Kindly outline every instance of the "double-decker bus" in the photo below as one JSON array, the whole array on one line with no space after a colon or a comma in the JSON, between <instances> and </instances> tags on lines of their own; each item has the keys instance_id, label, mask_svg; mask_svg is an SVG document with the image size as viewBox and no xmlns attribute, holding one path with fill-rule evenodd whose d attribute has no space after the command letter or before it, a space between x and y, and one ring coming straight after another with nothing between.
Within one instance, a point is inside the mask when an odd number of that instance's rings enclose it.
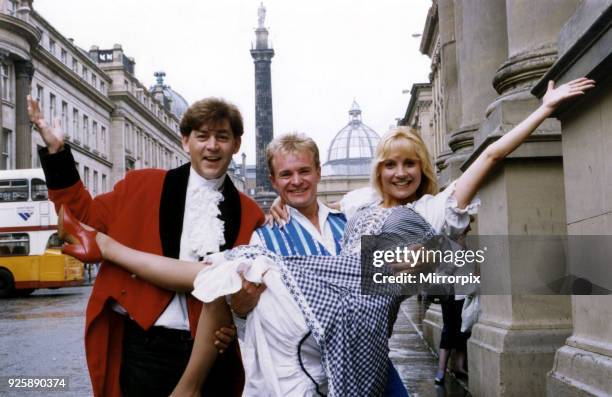
<instances>
[{"instance_id":1,"label":"double-decker bus","mask_svg":"<svg viewBox=\"0 0 612 397\"><path fill-rule=\"evenodd\" d=\"M53 203L49 201L47 189L42 169L0 170L0 298L15 295L27 295L38 288L56 288L84 284L84 265L79 261L61 253L62 242L57 235L57 216Z\"/></svg>"}]
</instances>

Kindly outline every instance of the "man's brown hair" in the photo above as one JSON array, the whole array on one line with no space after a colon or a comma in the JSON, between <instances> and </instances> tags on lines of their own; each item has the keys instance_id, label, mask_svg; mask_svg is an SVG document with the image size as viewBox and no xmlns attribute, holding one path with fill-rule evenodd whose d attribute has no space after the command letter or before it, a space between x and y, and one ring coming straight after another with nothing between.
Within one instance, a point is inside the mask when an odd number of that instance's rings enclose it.
<instances>
[{"instance_id":1,"label":"man's brown hair","mask_svg":"<svg viewBox=\"0 0 612 397\"><path fill-rule=\"evenodd\" d=\"M230 125L234 138L238 138L242 136L244 131L243 122L241 114L237 107L233 104L219 98L210 97L200 100L192 104L183 115L180 124L180 131L183 136L189 136L192 130L198 129L207 124L213 124L218 123L227 118Z\"/></svg>"}]
</instances>

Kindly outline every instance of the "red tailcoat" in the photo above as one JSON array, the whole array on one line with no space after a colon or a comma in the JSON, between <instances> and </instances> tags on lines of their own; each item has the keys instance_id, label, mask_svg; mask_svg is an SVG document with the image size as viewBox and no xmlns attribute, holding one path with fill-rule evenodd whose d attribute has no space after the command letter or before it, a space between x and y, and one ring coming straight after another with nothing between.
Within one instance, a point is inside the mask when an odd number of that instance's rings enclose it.
<instances>
[{"instance_id":1,"label":"red tailcoat","mask_svg":"<svg viewBox=\"0 0 612 397\"><path fill-rule=\"evenodd\" d=\"M149 169L128 172L125 178L116 184L113 191L92 199L78 177L69 147L55 155L41 154L41 161L46 174L50 198L58 208L65 204L79 220L105 233L123 244L141 251L178 258L189 168L189 164L170 171ZM122 305L134 320L145 330L152 326L173 298L175 293L158 288L147 282L133 277L123 269L110 263L102 262L86 311L85 347L94 396L120 396L119 378L123 333L123 317L111 309L113 301ZM220 207L225 226L225 237L228 247L248 243L253 230L263 223L263 213L254 201L236 190L227 176L223 189L224 198ZM240 396L244 385L244 374L237 343L233 343L226 353L220 356L208 378L203 390L206 395ZM188 295L188 308L191 333L195 334L202 303Z\"/></svg>"}]
</instances>

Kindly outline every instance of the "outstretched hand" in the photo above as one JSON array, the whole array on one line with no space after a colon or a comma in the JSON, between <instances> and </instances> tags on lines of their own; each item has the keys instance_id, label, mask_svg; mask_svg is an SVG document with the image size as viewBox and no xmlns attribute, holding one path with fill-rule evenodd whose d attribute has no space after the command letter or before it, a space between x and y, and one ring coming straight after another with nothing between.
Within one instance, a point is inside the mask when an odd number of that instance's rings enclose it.
<instances>
[{"instance_id":1,"label":"outstretched hand","mask_svg":"<svg viewBox=\"0 0 612 397\"><path fill-rule=\"evenodd\" d=\"M549 81L547 91L543 98L543 105L551 109L555 109L564 101L570 98L582 95L584 95L586 90L595 87L595 81L584 77L583 77L564 84L556 88L553 80Z\"/></svg>"},{"instance_id":2,"label":"outstretched hand","mask_svg":"<svg viewBox=\"0 0 612 397\"><path fill-rule=\"evenodd\" d=\"M57 118L53 120L52 126L49 126L44 118L43 112L40 108L38 101L34 100L29 94L27 97L27 110L29 118L35 128L40 134L48 149L49 153L52 154L62 150L64 146L64 133L61 127L60 122Z\"/></svg>"}]
</instances>

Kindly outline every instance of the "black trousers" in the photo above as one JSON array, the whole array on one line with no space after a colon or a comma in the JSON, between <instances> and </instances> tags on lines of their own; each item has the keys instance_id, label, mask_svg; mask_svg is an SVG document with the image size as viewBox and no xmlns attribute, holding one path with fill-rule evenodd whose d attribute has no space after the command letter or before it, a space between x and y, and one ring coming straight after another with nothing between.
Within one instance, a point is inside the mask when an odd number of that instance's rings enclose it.
<instances>
[{"instance_id":1,"label":"black trousers","mask_svg":"<svg viewBox=\"0 0 612 397\"><path fill-rule=\"evenodd\" d=\"M467 340L471 334L470 332L461 332L461 324L462 320L461 315L464 300L455 300L454 295L450 295L447 300L445 300L441 303L443 320L443 327L441 335L440 346L441 349L455 349L463 352L467 351Z\"/></svg>"},{"instance_id":2,"label":"black trousers","mask_svg":"<svg viewBox=\"0 0 612 397\"><path fill-rule=\"evenodd\" d=\"M167 397L171 393L182 375L189 359L193 344L189 331L172 330L159 327L153 327L146 332L132 320L126 318L124 334L120 379L121 392L124 397L154 396Z\"/></svg>"}]
</instances>

